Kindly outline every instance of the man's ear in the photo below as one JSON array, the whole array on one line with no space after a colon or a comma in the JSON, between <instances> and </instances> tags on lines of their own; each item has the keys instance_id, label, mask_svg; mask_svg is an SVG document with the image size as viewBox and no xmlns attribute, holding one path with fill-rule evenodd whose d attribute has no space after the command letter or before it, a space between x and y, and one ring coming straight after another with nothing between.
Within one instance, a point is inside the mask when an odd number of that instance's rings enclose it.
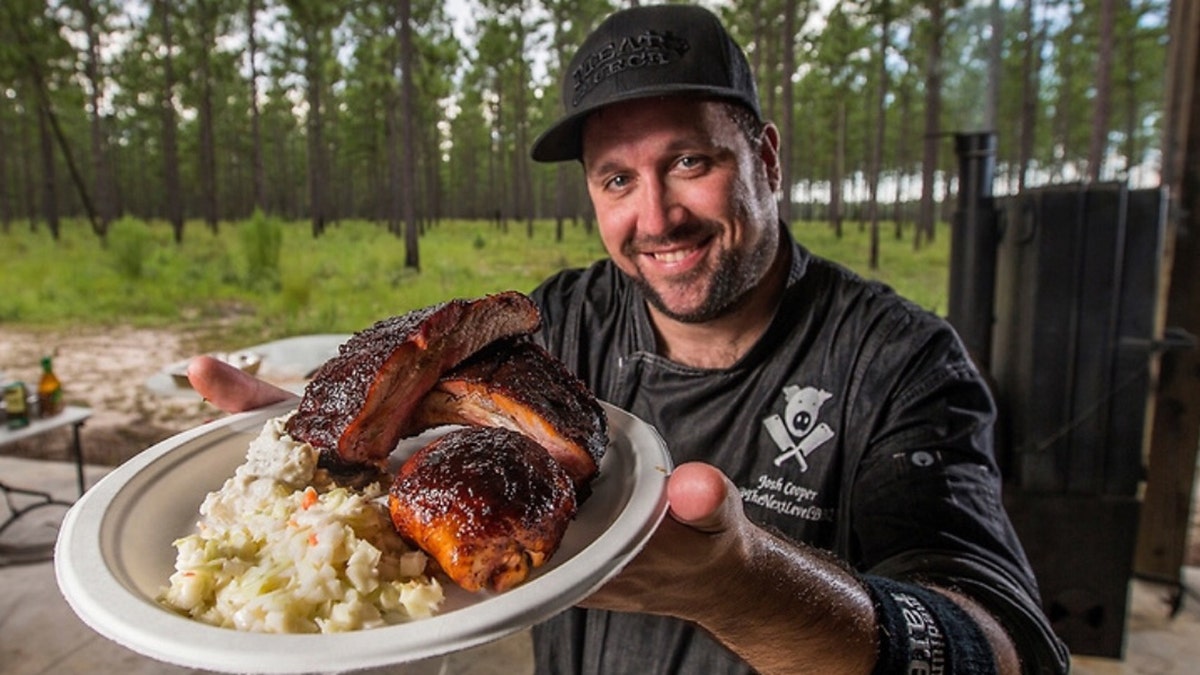
<instances>
[{"instance_id":1,"label":"man's ear","mask_svg":"<svg viewBox=\"0 0 1200 675\"><path fill-rule=\"evenodd\" d=\"M759 152L767 172L767 176L772 192L776 192L780 189L782 180L779 150L780 146L780 136L778 128L773 124L769 122L764 125Z\"/></svg>"}]
</instances>

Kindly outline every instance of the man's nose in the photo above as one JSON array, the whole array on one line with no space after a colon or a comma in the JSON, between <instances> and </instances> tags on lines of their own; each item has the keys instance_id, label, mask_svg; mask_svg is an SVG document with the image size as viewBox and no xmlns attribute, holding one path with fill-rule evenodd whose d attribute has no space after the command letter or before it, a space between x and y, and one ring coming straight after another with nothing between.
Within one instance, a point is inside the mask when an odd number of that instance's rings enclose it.
<instances>
[{"instance_id":1,"label":"man's nose","mask_svg":"<svg viewBox=\"0 0 1200 675\"><path fill-rule=\"evenodd\" d=\"M640 215L640 228L644 234L665 234L681 223L685 222L688 218L687 209L680 203L677 192L671 189L669 183L659 179L644 182L645 188L643 195L642 213Z\"/></svg>"}]
</instances>

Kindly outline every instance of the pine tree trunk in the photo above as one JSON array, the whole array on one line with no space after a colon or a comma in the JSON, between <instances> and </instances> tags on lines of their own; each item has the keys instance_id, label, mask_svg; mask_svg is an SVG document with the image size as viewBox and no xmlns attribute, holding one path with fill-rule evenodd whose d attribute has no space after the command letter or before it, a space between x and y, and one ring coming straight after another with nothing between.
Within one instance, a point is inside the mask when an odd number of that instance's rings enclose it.
<instances>
[{"instance_id":1,"label":"pine tree trunk","mask_svg":"<svg viewBox=\"0 0 1200 675\"><path fill-rule=\"evenodd\" d=\"M1041 63L1039 52L1041 41L1035 30L1033 17L1034 0L1025 0L1022 13L1023 33L1028 36L1023 47L1021 107L1019 136L1017 188L1020 192L1026 188L1029 178L1029 171L1032 160L1036 119L1038 107L1039 72Z\"/></svg>"},{"instance_id":2,"label":"pine tree trunk","mask_svg":"<svg viewBox=\"0 0 1200 675\"><path fill-rule=\"evenodd\" d=\"M326 223L326 189L324 177L325 161L325 146L322 114L323 62L320 31L312 26L306 26L305 47L308 112L307 112L309 183L311 230L313 238L321 236L324 232Z\"/></svg>"},{"instance_id":3,"label":"pine tree trunk","mask_svg":"<svg viewBox=\"0 0 1200 675\"><path fill-rule=\"evenodd\" d=\"M783 62L782 75L782 100L783 110L782 117L783 131L780 151L781 167L781 183L780 216L784 223L790 226L793 221L791 187L793 183L792 168L792 151L795 125L794 118L794 89L790 75L795 71L795 24L797 8L795 0L786 0L782 39L782 58Z\"/></svg>"},{"instance_id":4,"label":"pine tree trunk","mask_svg":"<svg viewBox=\"0 0 1200 675\"><path fill-rule=\"evenodd\" d=\"M1099 181L1107 145L1107 138L1111 113L1111 82L1113 39L1115 15L1115 0L1101 0L1097 58L1095 80L1095 94L1087 164L1087 175L1090 182Z\"/></svg>"},{"instance_id":5,"label":"pine tree trunk","mask_svg":"<svg viewBox=\"0 0 1200 675\"><path fill-rule=\"evenodd\" d=\"M925 98L925 122L922 167L922 188L918 224L918 236L914 236L914 247L918 248L924 243L934 241L936 217L934 199L935 179L938 166L940 145L940 120L942 73L942 45L944 29L944 9L941 0L933 0L930 4L930 40L927 64Z\"/></svg>"},{"instance_id":6,"label":"pine tree trunk","mask_svg":"<svg viewBox=\"0 0 1200 675\"><path fill-rule=\"evenodd\" d=\"M258 8L257 0L247 0L247 28L249 71L251 123L253 208L266 212L267 208L266 200L260 112L258 101L257 40L257 33L255 26Z\"/></svg>"},{"instance_id":7,"label":"pine tree trunk","mask_svg":"<svg viewBox=\"0 0 1200 675\"><path fill-rule=\"evenodd\" d=\"M217 181L215 155L215 139L213 113L213 91L210 50L215 48L215 37L212 33L215 18L210 4L211 0L207 0L199 4L200 22L198 77L200 84L200 99L198 103L199 140L199 171L201 194L201 206L206 223L214 234L218 231L219 210L217 192Z\"/></svg>"},{"instance_id":8,"label":"pine tree trunk","mask_svg":"<svg viewBox=\"0 0 1200 675\"><path fill-rule=\"evenodd\" d=\"M7 152L4 156L0 156L0 230L6 234L10 232L13 219L13 205L9 198L9 157L15 156ZM6 132L6 127L9 118L0 113L0 147L9 148L10 141ZM7 108L5 100L0 99L0 108Z\"/></svg>"},{"instance_id":9,"label":"pine tree trunk","mask_svg":"<svg viewBox=\"0 0 1200 675\"><path fill-rule=\"evenodd\" d=\"M833 169L830 181L830 218L836 236L840 239L843 233L843 187L845 156L846 122L846 106L844 100L839 100L835 117L835 150L833 160Z\"/></svg>"},{"instance_id":10,"label":"pine tree trunk","mask_svg":"<svg viewBox=\"0 0 1200 675\"><path fill-rule=\"evenodd\" d=\"M100 72L99 40L97 31L95 11L90 0L84 0L81 5L85 23L85 32L87 40L87 57L84 64L86 78L89 82L90 134L94 197L96 209L96 223L99 230L95 233L102 238L106 235L109 224L113 216L112 183L111 168L108 163L100 103L102 88L102 78Z\"/></svg>"},{"instance_id":11,"label":"pine tree trunk","mask_svg":"<svg viewBox=\"0 0 1200 675\"><path fill-rule=\"evenodd\" d=\"M890 6L885 3L883 9L877 78L879 78L876 111L876 128L870 163L870 177L868 207L868 216L870 235L869 269L874 270L879 269L879 218L878 189L882 167L883 149L886 136L886 106L889 78L886 60L890 42Z\"/></svg>"},{"instance_id":12,"label":"pine tree trunk","mask_svg":"<svg viewBox=\"0 0 1200 675\"><path fill-rule=\"evenodd\" d=\"M51 131L48 112L39 106L38 113L38 125L43 174L43 195L42 212L53 239L57 241L60 236L60 220L58 208L58 196L57 177L54 159L54 144Z\"/></svg>"},{"instance_id":13,"label":"pine tree trunk","mask_svg":"<svg viewBox=\"0 0 1200 675\"><path fill-rule=\"evenodd\" d=\"M404 149L402 160L402 175L404 200L403 211L405 226L405 268L420 270L419 241L419 232L415 206L416 184L416 146L414 121L416 113L415 88L413 75L414 61L414 53L411 22L411 0L399 0L398 4L400 23L400 38L402 81L403 113L401 124Z\"/></svg>"},{"instance_id":14,"label":"pine tree trunk","mask_svg":"<svg viewBox=\"0 0 1200 675\"><path fill-rule=\"evenodd\" d=\"M156 3L160 17L164 52L162 59L164 80L161 101L162 142L163 146L163 171L165 199L164 207L165 217L171 224L176 243L182 243L184 232L184 223L180 176L179 175L176 119L174 101L175 75L174 71L172 30L170 12L172 3L165 0L157 0Z\"/></svg>"}]
</instances>

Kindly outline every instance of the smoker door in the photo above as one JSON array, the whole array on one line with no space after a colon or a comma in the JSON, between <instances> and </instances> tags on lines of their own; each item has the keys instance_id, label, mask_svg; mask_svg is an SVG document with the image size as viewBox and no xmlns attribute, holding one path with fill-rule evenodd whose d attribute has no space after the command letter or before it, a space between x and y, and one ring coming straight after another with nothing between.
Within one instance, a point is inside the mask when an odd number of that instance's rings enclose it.
<instances>
[{"instance_id":1,"label":"smoker door","mask_svg":"<svg viewBox=\"0 0 1200 675\"><path fill-rule=\"evenodd\" d=\"M1149 388L1150 347L1153 334L1157 281L1165 228L1165 202L1162 190L1129 190L1120 184L1034 189L999 202L1003 225L997 254L993 346L989 367L1004 414L1001 451L1009 485L1024 492L1133 496L1142 477L1142 441Z\"/></svg>"},{"instance_id":2,"label":"smoker door","mask_svg":"<svg viewBox=\"0 0 1200 675\"><path fill-rule=\"evenodd\" d=\"M995 311L989 368L1001 412L998 452L1006 477L1006 504L1040 582L1045 611L1074 653L1120 656L1137 523L1137 489L1143 477L1143 446L1158 273L1165 229L1165 191L1128 189L1117 184L1039 188L998 202L1002 226L996 265Z\"/></svg>"}]
</instances>

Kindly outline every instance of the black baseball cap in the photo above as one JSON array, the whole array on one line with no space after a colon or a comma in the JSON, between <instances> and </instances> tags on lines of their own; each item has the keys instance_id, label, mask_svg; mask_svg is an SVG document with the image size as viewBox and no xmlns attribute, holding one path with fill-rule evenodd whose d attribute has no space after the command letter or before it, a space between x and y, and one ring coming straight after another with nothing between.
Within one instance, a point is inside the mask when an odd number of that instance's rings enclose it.
<instances>
[{"instance_id":1,"label":"black baseball cap","mask_svg":"<svg viewBox=\"0 0 1200 675\"><path fill-rule=\"evenodd\" d=\"M727 99L744 105L762 119L755 82L745 54L713 13L701 7L682 5L632 7L610 15L589 35L564 71L561 85L564 115L534 142L530 154L535 161L554 162L581 158L581 129L587 116L601 107L618 102L657 96L685 94Z\"/></svg>"}]
</instances>

